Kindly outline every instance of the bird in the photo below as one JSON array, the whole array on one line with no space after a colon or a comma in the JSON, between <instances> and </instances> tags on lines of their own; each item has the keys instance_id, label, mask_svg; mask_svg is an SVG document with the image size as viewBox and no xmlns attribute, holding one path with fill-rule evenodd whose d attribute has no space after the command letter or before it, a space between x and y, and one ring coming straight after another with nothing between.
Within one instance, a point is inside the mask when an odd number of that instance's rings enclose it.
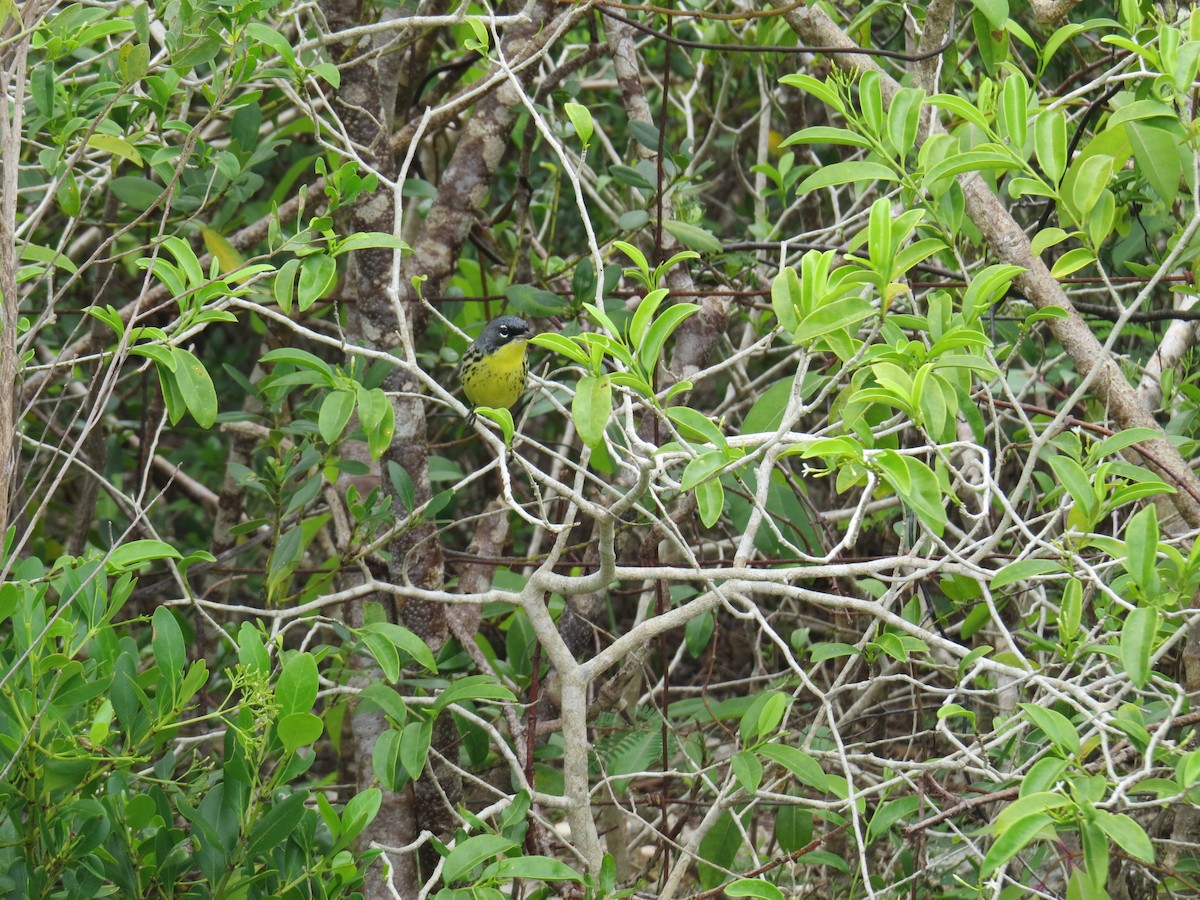
<instances>
[{"instance_id":1,"label":"bird","mask_svg":"<svg viewBox=\"0 0 1200 900\"><path fill-rule=\"evenodd\" d=\"M482 406L510 409L516 404L525 387L528 365L526 353L528 340L533 334L527 322L517 316L504 315L490 321L479 336L466 351L459 366L459 376L465 396L473 408ZM473 409L467 421L475 419Z\"/></svg>"}]
</instances>

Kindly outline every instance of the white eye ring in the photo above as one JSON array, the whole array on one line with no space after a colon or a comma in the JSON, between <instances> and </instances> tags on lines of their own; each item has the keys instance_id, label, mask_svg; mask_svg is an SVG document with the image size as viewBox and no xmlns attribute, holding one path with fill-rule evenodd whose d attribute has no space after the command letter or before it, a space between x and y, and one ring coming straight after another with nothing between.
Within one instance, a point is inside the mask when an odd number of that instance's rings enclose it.
<instances>
[{"instance_id":1,"label":"white eye ring","mask_svg":"<svg viewBox=\"0 0 1200 900\"><path fill-rule=\"evenodd\" d=\"M499 330L502 337L508 337L509 333L509 329L507 325L501 325Z\"/></svg>"}]
</instances>

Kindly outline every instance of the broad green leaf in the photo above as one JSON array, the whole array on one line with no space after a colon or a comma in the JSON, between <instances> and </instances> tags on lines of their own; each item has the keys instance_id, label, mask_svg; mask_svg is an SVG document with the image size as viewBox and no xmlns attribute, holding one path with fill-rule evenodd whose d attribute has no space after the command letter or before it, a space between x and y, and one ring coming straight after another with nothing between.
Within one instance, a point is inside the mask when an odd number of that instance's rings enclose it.
<instances>
[{"instance_id":1,"label":"broad green leaf","mask_svg":"<svg viewBox=\"0 0 1200 900\"><path fill-rule=\"evenodd\" d=\"M215 388L212 379L204 365L200 360L187 350L175 346L172 353L176 360L175 380L187 408L199 426L206 429L214 425L218 412L218 405Z\"/></svg>"},{"instance_id":2,"label":"broad green leaf","mask_svg":"<svg viewBox=\"0 0 1200 900\"><path fill-rule=\"evenodd\" d=\"M1051 268L1051 275L1055 278L1064 278L1084 267L1095 263L1096 257L1092 250L1085 247L1077 247L1068 251L1056 261Z\"/></svg>"},{"instance_id":3,"label":"broad green leaf","mask_svg":"<svg viewBox=\"0 0 1200 900\"><path fill-rule=\"evenodd\" d=\"M339 440L354 411L356 403L356 396L348 391L337 390L327 394L322 402L318 417L318 431L326 444L332 446Z\"/></svg>"},{"instance_id":4,"label":"broad green leaf","mask_svg":"<svg viewBox=\"0 0 1200 900\"><path fill-rule=\"evenodd\" d=\"M105 560L106 571L110 574L115 575L127 570L138 568L148 562L163 559L182 559L182 554L172 546L162 541L149 539L126 542L115 547Z\"/></svg>"},{"instance_id":5,"label":"broad green leaf","mask_svg":"<svg viewBox=\"0 0 1200 900\"><path fill-rule=\"evenodd\" d=\"M733 459L730 453L720 449L716 449L705 452L689 462L685 469L681 478L681 490L686 491L691 490L701 483L711 478L726 467Z\"/></svg>"},{"instance_id":6,"label":"broad green leaf","mask_svg":"<svg viewBox=\"0 0 1200 900\"><path fill-rule=\"evenodd\" d=\"M724 895L731 897L745 897L760 898L760 900L785 900L785 896L779 888L769 882L762 879L756 879L741 878L729 884L724 887Z\"/></svg>"},{"instance_id":7,"label":"broad green leaf","mask_svg":"<svg viewBox=\"0 0 1200 900\"><path fill-rule=\"evenodd\" d=\"M182 678L186 661L186 651L182 631L174 615L167 607L158 606L152 616L152 632L151 645L156 665L162 678L167 682L173 695L177 690Z\"/></svg>"},{"instance_id":8,"label":"broad green leaf","mask_svg":"<svg viewBox=\"0 0 1200 900\"><path fill-rule=\"evenodd\" d=\"M98 132L93 134L87 139L88 146L109 154L122 158L141 168L145 165L142 156L135 146L124 138L113 135Z\"/></svg>"},{"instance_id":9,"label":"broad green leaf","mask_svg":"<svg viewBox=\"0 0 1200 900\"><path fill-rule=\"evenodd\" d=\"M315 703L319 686L316 662L311 654L303 651L292 654L285 660L276 687L276 699L279 704L281 717L292 713L311 712Z\"/></svg>"},{"instance_id":10,"label":"broad green leaf","mask_svg":"<svg viewBox=\"0 0 1200 900\"><path fill-rule=\"evenodd\" d=\"M735 754L730 760L732 773L744 791L751 795L755 793L761 784L763 775L763 768L761 763L752 751L742 750Z\"/></svg>"},{"instance_id":11,"label":"broad green leaf","mask_svg":"<svg viewBox=\"0 0 1200 900\"><path fill-rule=\"evenodd\" d=\"M1074 640L1078 635L1082 616L1082 605L1083 587L1081 582L1076 578L1070 578L1064 588L1058 616L1059 638L1062 643L1067 644Z\"/></svg>"},{"instance_id":12,"label":"broad green leaf","mask_svg":"<svg viewBox=\"0 0 1200 900\"><path fill-rule=\"evenodd\" d=\"M1072 804L1071 799L1063 794L1056 792L1044 791L1025 794L1002 810L992 823L990 829L993 834L1002 835L1017 822L1034 814L1064 807Z\"/></svg>"},{"instance_id":13,"label":"broad green leaf","mask_svg":"<svg viewBox=\"0 0 1200 900\"><path fill-rule=\"evenodd\" d=\"M722 448L728 447L728 443L719 425L710 417L689 407L680 406L667 409L667 416L680 429L682 438L690 441L701 440Z\"/></svg>"},{"instance_id":14,"label":"broad green leaf","mask_svg":"<svg viewBox=\"0 0 1200 900\"><path fill-rule=\"evenodd\" d=\"M448 885L466 878L478 866L504 853L517 849L518 845L506 838L492 834L482 834L462 840L450 852L443 863L442 879Z\"/></svg>"},{"instance_id":15,"label":"broad green leaf","mask_svg":"<svg viewBox=\"0 0 1200 900\"><path fill-rule=\"evenodd\" d=\"M1158 196L1169 206L1179 196L1184 170L1184 161L1179 153L1185 139L1177 117L1165 120L1150 119L1127 122L1124 127L1135 159L1138 165L1137 170L1147 181Z\"/></svg>"},{"instance_id":16,"label":"broad green leaf","mask_svg":"<svg viewBox=\"0 0 1200 900\"><path fill-rule=\"evenodd\" d=\"M390 622L373 622L363 626L363 633L376 634L384 638L398 649L406 653L416 662L432 673L437 671L436 663L428 645L407 628Z\"/></svg>"},{"instance_id":17,"label":"broad green leaf","mask_svg":"<svg viewBox=\"0 0 1200 900\"><path fill-rule=\"evenodd\" d=\"M847 129L825 126L815 126L802 129L790 135L778 145L781 149L799 144L819 144L846 145L867 148L871 146L869 141L855 133Z\"/></svg>"},{"instance_id":18,"label":"broad green leaf","mask_svg":"<svg viewBox=\"0 0 1200 900\"><path fill-rule=\"evenodd\" d=\"M333 258L323 253L314 253L303 257L296 288L296 295L298 308L302 313L327 295L333 288L337 279L337 265Z\"/></svg>"},{"instance_id":19,"label":"broad green leaf","mask_svg":"<svg viewBox=\"0 0 1200 900\"><path fill-rule=\"evenodd\" d=\"M697 502L697 510L702 524L707 528L712 528L719 520L724 509L724 487L719 479L713 479L697 484L694 489Z\"/></svg>"},{"instance_id":20,"label":"broad green leaf","mask_svg":"<svg viewBox=\"0 0 1200 900\"><path fill-rule=\"evenodd\" d=\"M1147 863L1153 863L1155 858L1153 844L1140 824L1127 815L1110 813L1104 810L1093 810L1096 824L1127 853Z\"/></svg>"},{"instance_id":21,"label":"broad green leaf","mask_svg":"<svg viewBox=\"0 0 1200 900\"><path fill-rule=\"evenodd\" d=\"M376 788L370 788L352 797L346 804L342 816L342 833L339 843L343 845L347 844L355 838L376 817L382 802L382 793Z\"/></svg>"},{"instance_id":22,"label":"broad green leaf","mask_svg":"<svg viewBox=\"0 0 1200 900\"><path fill-rule=\"evenodd\" d=\"M317 741L323 733L323 722L319 717L309 712L297 712L282 716L277 723L277 732L285 750L289 752L293 752L302 747L310 745Z\"/></svg>"},{"instance_id":23,"label":"broad green leaf","mask_svg":"<svg viewBox=\"0 0 1200 900\"><path fill-rule=\"evenodd\" d=\"M1010 563L998 570L991 580L991 589L996 591L1009 585L1041 575L1062 571L1062 565L1059 561L1039 558L1033 558Z\"/></svg>"},{"instance_id":24,"label":"broad green leaf","mask_svg":"<svg viewBox=\"0 0 1200 900\"><path fill-rule=\"evenodd\" d=\"M720 815L715 824L703 838L698 849L697 874L702 887L711 890L724 883L727 877L722 870L727 869L732 865L741 847L743 839L731 812L726 811Z\"/></svg>"},{"instance_id":25,"label":"broad green leaf","mask_svg":"<svg viewBox=\"0 0 1200 900\"><path fill-rule=\"evenodd\" d=\"M986 878L1021 851L1032 841L1044 833L1048 836L1055 834L1052 819L1044 813L1037 813L1014 822L991 846L986 855L980 871L980 877Z\"/></svg>"},{"instance_id":26,"label":"broad green leaf","mask_svg":"<svg viewBox=\"0 0 1200 900\"><path fill-rule=\"evenodd\" d=\"M582 875L560 860L544 856L519 856L499 859L484 870L481 880L496 879L503 881L514 881L519 879L536 880L546 882L555 882L568 881L583 884L584 880Z\"/></svg>"},{"instance_id":27,"label":"broad green leaf","mask_svg":"<svg viewBox=\"0 0 1200 900\"><path fill-rule=\"evenodd\" d=\"M1121 631L1120 646L1121 659L1126 672L1134 686L1141 690L1148 682L1151 672L1150 665L1159 623L1159 613L1154 607L1138 607L1128 614Z\"/></svg>"},{"instance_id":28,"label":"broad green leaf","mask_svg":"<svg viewBox=\"0 0 1200 900\"><path fill-rule=\"evenodd\" d=\"M1080 752L1080 740L1076 727L1063 715L1055 710L1030 703L1018 704L1031 721L1058 747L1066 754L1073 756Z\"/></svg>"},{"instance_id":29,"label":"broad green leaf","mask_svg":"<svg viewBox=\"0 0 1200 900\"><path fill-rule=\"evenodd\" d=\"M843 184L877 180L889 182L899 181L899 177L892 169L882 164L868 161L844 161L822 167L802 181L796 188L796 193L800 196L815 190Z\"/></svg>"},{"instance_id":30,"label":"broad green leaf","mask_svg":"<svg viewBox=\"0 0 1200 900\"><path fill-rule=\"evenodd\" d=\"M817 761L804 751L790 745L775 743L767 743L756 748L756 752L762 757L770 760L784 767L802 782L819 791L824 792L829 791L828 778Z\"/></svg>"},{"instance_id":31,"label":"broad green leaf","mask_svg":"<svg viewBox=\"0 0 1200 900\"><path fill-rule=\"evenodd\" d=\"M662 225L664 229L684 246L702 253L715 254L722 252L722 243L709 231L693 224L672 220L665 220Z\"/></svg>"},{"instance_id":32,"label":"broad green leaf","mask_svg":"<svg viewBox=\"0 0 1200 900\"><path fill-rule=\"evenodd\" d=\"M406 724L402 731L400 751L400 762L405 771L411 779L416 780L422 775L431 744L432 737L433 719L422 718Z\"/></svg>"},{"instance_id":33,"label":"broad green leaf","mask_svg":"<svg viewBox=\"0 0 1200 900\"><path fill-rule=\"evenodd\" d=\"M1093 521L1099 511L1099 503L1092 480L1079 463L1067 456L1057 455L1049 458L1048 463L1058 482L1062 484L1088 521Z\"/></svg>"},{"instance_id":34,"label":"broad green leaf","mask_svg":"<svg viewBox=\"0 0 1200 900\"><path fill-rule=\"evenodd\" d=\"M1157 556L1159 535L1156 506L1148 504L1130 519L1125 530L1125 542L1127 553L1125 567L1139 587L1150 596L1156 593L1159 585L1157 570Z\"/></svg>"},{"instance_id":35,"label":"broad green leaf","mask_svg":"<svg viewBox=\"0 0 1200 900\"><path fill-rule=\"evenodd\" d=\"M779 79L780 83L805 91L838 112L843 112L844 108L840 97L836 88L811 76L803 74L788 74Z\"/></svg>"},{"instance_id":36,"label":"broad green leaf","mask_svg":"<svg viewBox=\"0 0 1200 900\"><path fill-rule=\"evenodd\" d=\"M1065 113L1058 109L1048 109L1043 111L1036 117L1034 130L1035 150L1038 162L1043 172L1053 185L1058 185L1066 171L1067 129Z\"/></svg>"},{"instance_id":37,"label":"broad green leaf","mask_svg":"<svg viewBox=\"0 0 1200 900\"><path fill-rule=\"evenodd\" d=\"M434 713L439 712L451 704L469 701L495 701L511 703L516 702L516 698L509 689L498 683L490 675L475 675L458 679L438 695L432 707Z\"/></svg>"},{"instance_id":38,"label":"broad green leaf","mask_svg":"<svg viewBox=\"0 0 1200 900\"><path fill-rule=\"evenodd\" d=\"M588 375L580 379L572 404L572 418L581 439L589 447L594 449L603 442L603 436L612 414L612 383L608 374L599 376Z\"/></svg>"}]
</instances>

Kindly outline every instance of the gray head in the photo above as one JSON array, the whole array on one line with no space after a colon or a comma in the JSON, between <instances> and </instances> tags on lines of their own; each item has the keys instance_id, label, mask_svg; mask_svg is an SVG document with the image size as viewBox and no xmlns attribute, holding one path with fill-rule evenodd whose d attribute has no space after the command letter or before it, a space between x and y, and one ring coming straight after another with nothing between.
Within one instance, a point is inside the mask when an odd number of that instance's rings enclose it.
<instances>
[{"instance_id":1,"label":"gray head","mask_svg":"<svg viewBox=\"0 0 1200 900\"><path fill-rule=\"evenodd\" d=\"M517 340L526 340L533 334L527 322L516 316L506 315L495 318L489 323L473 344L486 354L494 352L507 344Z\"/></svg>"}]
</instances>

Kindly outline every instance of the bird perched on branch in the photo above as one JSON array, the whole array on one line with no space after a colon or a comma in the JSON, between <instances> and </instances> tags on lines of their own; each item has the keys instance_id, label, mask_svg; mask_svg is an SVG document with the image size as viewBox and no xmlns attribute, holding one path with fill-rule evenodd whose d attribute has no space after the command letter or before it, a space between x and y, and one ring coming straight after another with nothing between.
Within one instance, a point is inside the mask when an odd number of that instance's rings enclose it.
<instances>
[{"instance_id":1,"label":"bird perched on branch","mask_svg":"<svg viewBox=\"0 0 1200 900\"><path fill-rule=\"evenodd\" d=\"M516 316L506 315L491 320L465 353L460 364L459 375L464 392L472 407L488 407L510 409L516 404L525 387L528 365L526 353L528 340L533 335L528 323ZM468 419L475 418L473 411Z\"/></svg>"}]
</instances>

